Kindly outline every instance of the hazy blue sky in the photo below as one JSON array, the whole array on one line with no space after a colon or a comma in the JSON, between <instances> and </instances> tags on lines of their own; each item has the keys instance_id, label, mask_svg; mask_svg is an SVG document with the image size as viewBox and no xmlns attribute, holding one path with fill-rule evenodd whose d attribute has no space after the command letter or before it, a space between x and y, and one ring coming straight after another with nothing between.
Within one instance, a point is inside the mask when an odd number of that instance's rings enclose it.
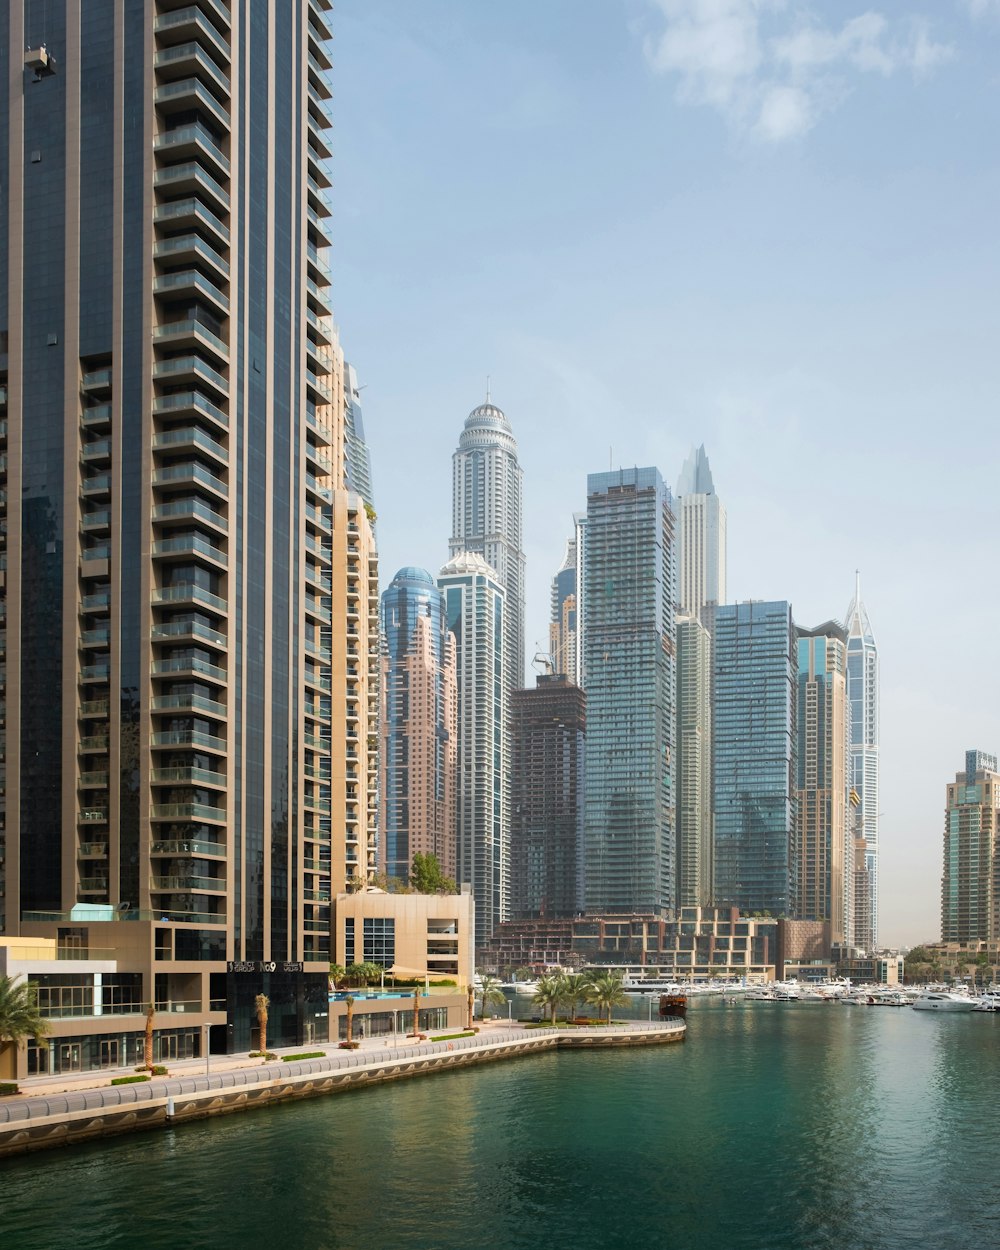
<instances>
[{"instance_id":1,"label":"hazy blue sky","mask_svg":"<svg viewBox=\"0 0 1000 1250\"><path fill-rule=\"evenodd\" d=\"M997 535L1000 169L1000 0L873 0L588 0L338 0L334 18L335 305L345 352L359 372L374 469L383 586L404 563L440 568L451 528L451 457L466 414L485 398L485 378L513 424L524 470L528 651L547 637L548 589L591 472L613 465L655 464L673 485L690 446L704 441L729 518L729 599L788 598L806 626L845 614L858 567L882 661L882 799L881 938L892 943L938 937L944 787L970 747L999 751Z\"/></svg>"}]
</instances>

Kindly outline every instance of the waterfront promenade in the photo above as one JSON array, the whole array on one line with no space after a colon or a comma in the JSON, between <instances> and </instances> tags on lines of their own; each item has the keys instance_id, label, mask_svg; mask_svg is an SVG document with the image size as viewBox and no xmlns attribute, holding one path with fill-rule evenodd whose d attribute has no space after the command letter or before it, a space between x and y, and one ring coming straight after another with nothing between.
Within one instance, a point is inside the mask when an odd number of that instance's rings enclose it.
<instances>
[{"instance_id":1,"label":"waterfront promenade","mask_svg":"<svg viewBox=\"0 0 1000 1250\"><path fill-rule=\"evenodd\" d=\"M265 1062L245 1054L210 1057L207 1071L205 1058L172 1063L170 1075L132 1084L111 1086L114 1076L135 1074L133 1070L92 1072L65 1076L41 1076L21 1081L21 1094L0 1099L0 1156L33 1151L121 1133L155 1128L376 1083L566 1048L647 1046L682 1041L687 1030L682 1020L645 1021L578 1027L529 1027L510 1021L486 1022L475 1035L436 1041L392 1037L364 1039L356 1050L341 1050L335 1042L314 1046L324 1057L305 1060ZM287 1054L302 1053L302 1047L288 1049Z\"/></svg>"}]
</instances>

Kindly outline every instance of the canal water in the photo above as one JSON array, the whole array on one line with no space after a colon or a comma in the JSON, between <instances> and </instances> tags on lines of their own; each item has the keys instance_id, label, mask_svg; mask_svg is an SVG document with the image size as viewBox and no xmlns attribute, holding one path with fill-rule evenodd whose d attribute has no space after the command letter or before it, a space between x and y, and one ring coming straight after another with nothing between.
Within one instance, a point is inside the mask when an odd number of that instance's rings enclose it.
<instances>
[{"instance_id":1,"label":"canal water","mask_svg":"<svg viewBox=\"0 0 1000 1250\"><path fill-rule=\"evenodd\" d=\"M378 1249L465 1250L470 1247L629 1250L633 1247L878 1250L908 1247L979 1250L1000 1244L1000 1187L996 1183L1000 1122L1000 1018L813 1004L740 1004L705 1001L691 1006L687 1043L635 1051L564 1052L435 1076L0 1163L0 1247L4 1250L134 1250Z\"/></svg>"}]
</instances>

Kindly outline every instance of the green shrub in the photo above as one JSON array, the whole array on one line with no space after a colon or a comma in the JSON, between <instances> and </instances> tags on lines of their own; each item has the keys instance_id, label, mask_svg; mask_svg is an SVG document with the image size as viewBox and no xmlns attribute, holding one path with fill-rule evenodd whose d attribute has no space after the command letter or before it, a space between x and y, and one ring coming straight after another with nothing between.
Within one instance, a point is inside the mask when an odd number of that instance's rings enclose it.
<instances>
[{"instance_id":1,"label":"green shrub","mask_svg":"<svg viewBox=\"0 0 1000 1250\"><path fill-rule=\"evenodd\" d=\"M19 1088L16 1082L0 1082L0 1096L8 1096L20 1093Z\"/></svg>"},{"instance_id":2,"label":"green shrub","mask_svg":"<svg viewBox=\"0 0 1000 1250\"><path fill-rule=\"evenodd\" d=\"M166 1066L162 1065L154 1065L152 1072L152 1076L163 1076L168 1075L168 1070Z\"/></svg>"},{"instance_id":3,"label":"green shrub","mask_svg":"<svg viewBox=\"0 0 1000 1250\"><path fill-rule=\"evenodd\" d=\"M150 1080L149 1075L137 1075L133 1076L129 1076L113 1078L110 1083L113 1086L145 1082Z\"/></svg>"},{"instance_id":4,"label":"green shrub","mask_svg":"<svg viewBox=\"0 0 1000 1250\"><path fill-rule=\"evenodd\" d=\"M319 1051L305 1052L281 1056L282 1062L289 1062L319 1058L326 1058L325 1052Z\"/></svg>"},{"instance_id":5,"label":"green shrub","mask_svg":"<svg viewBox=\"0 0 1000 1250\"><path fill-rule=\"evenodd\" d=\"M434 1036L429 1039L433 1042L447 1041L474 1036L476 1032L475 1030L467 1030L461 1032L448 1034L444 1035Z\"/></svg>"}]
</instances>

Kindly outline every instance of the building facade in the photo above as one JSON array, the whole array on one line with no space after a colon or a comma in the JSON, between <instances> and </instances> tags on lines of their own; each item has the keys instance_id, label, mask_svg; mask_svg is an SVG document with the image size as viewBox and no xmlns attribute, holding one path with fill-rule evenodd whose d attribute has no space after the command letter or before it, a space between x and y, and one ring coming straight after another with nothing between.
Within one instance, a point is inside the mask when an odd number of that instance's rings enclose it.
<instances>
[{"instance_id":1,"label":"building facade","mask_svg":"<svg viewBox=\"0 0 1000 1250\"><path fill-rule=\"evenodd\" d=\"M270 995L276 1042L301 1040L324 1027L331 893L346 870L351 804L332 779L354 745L355 788L367 785L370 667L374 542L344 480L344 375L329 300L328 0L289 0L283 5L86 1L66 5L8 4L0 9L0 43L9 50L28 49L23 72L10 71L0 95L0 374L5 570L0 596L6 655L1 931L56 938L60 949L125 948L145 1002L187 1002L192 1029L208 1024L213 1049L247 1049L256 992ZM375 852L361 797L356 855L363 876Z\"/></svg>"},{"instance_id":2,"label":"building facade","mask_svg":"<svg viewBox=\"0 0 1000 1250\"><path fill-rule=\"evenodd\" d=\"M514 691L512 707L511 918L574 916L583 909L583 831L585 694L563 674L538 676L535 690Z\"/></svg>"},{"instance_id":3,"label":"building facade","mask_svg":"<svg viewBox=\"0 0 1000 1250\"><path fill-rule=\"evenodd\" d=\"M552 580L550 596L549 650L553 673L564 676L577 683L577 643L578 639L577 576L576 536L567 541L567 549L563 564Z\"/></svg>"},{"instance_id":4,"label":"building facade","mask_svg":"<svg viewBox=\"0 0 1000 1250\"><path fill-rule=\"evenodd\" d=\"M1000 830L1000 779L996 755L976 750L966 751L965 767L947 787L942 886L942 943L988 942L1000 938L1000 857L997 853Z\"/></svg>"},{"instance_id":5,"label":"building facade","mask_svg":"<svg viewBox=\"0 0 1000 1250\"><path fill-rule=\"evenodd\" d=\"M861 597L860 580L858 576L854 596L848 609L845 625L847 636L847 696L850 703L850 783L858 796L857 827L865 843L864 881L858 883L867 895L867 910L856 899L853 943L870 954L878 947L879 777L879 660L877 647L867 611Z\"/></svg>"},{"instance_id":6,"label":"building facade","mask_svg":"<svg viewBox=\"0 0 1000 1250\"><path fill-rule=\"evenodd\" d=\"M584 633L587 710L585 781L585 903L588 913L655 912L672 909L676 902L675 744L676 722L676 671L674 633L675 567L674 516L669 492L656 468L636 468L589 475L585 551Z\"/></svg>"},{"instance_id":7,"label":"building facade","mask_svg":"<svg viewBox=\"0 0 1000 1250\"><path fill-rule=\"evenodd\" d=\"M678 616L676 624L677 650L677 737L678 741L677 796L677 893L679 906L706 906L712 902L714 867L714 831L711 758L712 724L711 690L712 686L711 639L709 632L696 616Z\"/></svg>"},{"instance_id":8,"label":"building facade","mask_svg":"<svg viewBox=\"0 0 1000 1250\"><path fill-rule=\"evenodd\" d=\"M441 570L437 584L444 597L448 629L455 638L457 702L456 868L459 885L470 885L475 903L476 949L480 948L510 911L510 829L510 738L507 721L510 704L505 680L506 640L506 604L504 588L495 571L473 552L456 555Z\"/></svg>"},{"instance_id":9,"label":"building facade","mask_svg":"<svg viewBox=\"0 0 1000 1250\"><path fill-rule=\"evenodd\" d=\"M525 558L523 548L522 474L511 424L503 412L488 400L468 415L453 460L453 518L449 552L452 557L465 553L476 553L493 569L504 590L507 620L504 665L506 691L524 687L524 651Z\"/></svg>"},{"instance_id":10,"label":"building facade","mask_svg":"<svg viewBox=\"0 0 1000 1250\"><path fill-rule=\"evenodd\" d=\"M380 740L380 796L379 813L381 866L388 875L407 881L414 854L435 854L445 876L456 877L456 799L458 730L455 639L447 628L444 598L429 572L408 566L398 571L381 600L381 636L382 658Z\"/></svg>"},{"instance_id":11,"label":"building facade","mask_svg":"<svg viewBox=\"0 0 1000 1250\"><path fill-rule=\"evenodd\" d=\"M814 629L797 628L796 807L797 869L794 908L796 918L806 921L829 921L832 941L841 946L850 940L854 880L853 865L854 842L848 797L849 706L846 695L846 635L839 623L831 621Z\"/></svg>"},{"instance_id":12,"label":"building facade","mask_svg":"<svg viewBox=\"0 0 1000 1250\"><path fill-rule=\"evenodd\" d=\"M777 916L791 916L794 903L796 806L795 794L796 704L795 631L788 602L750 602L719 607L716 612L714 661L716 690L714 714L715 768L715 901L748 912L767 912Z\"/></svg>"}]
</instances>

